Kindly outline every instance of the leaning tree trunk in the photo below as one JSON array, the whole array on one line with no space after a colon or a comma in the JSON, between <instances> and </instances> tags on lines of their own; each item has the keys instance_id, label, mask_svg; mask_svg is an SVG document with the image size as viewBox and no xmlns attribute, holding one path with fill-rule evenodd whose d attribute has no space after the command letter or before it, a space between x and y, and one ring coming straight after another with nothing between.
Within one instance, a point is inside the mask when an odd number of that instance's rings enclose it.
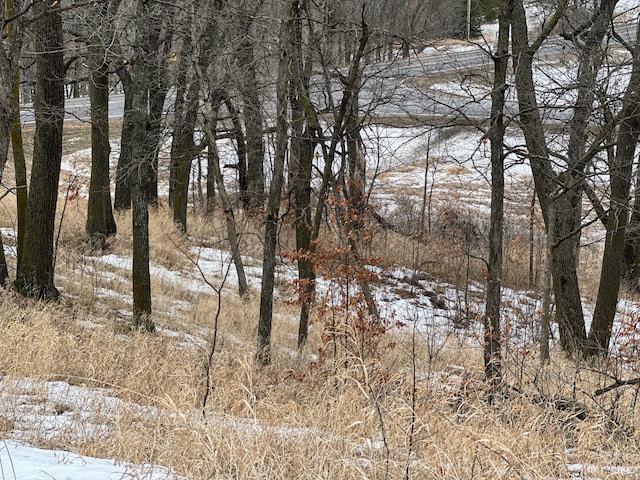
<instances>
[{"instance_id":1,"label":"leaning tree trunk","mask_svg":"<svg viewBox=\"0 0 640 480\"><path fill-rule=\"evenodd\" d=\"M237 231L235 218L231 201L226 191L219 163L211 163L209 166L213 169L208 172L216 179L221 204L224 212L228 238L232 258L238 278L239 296L244 297L248 292L248 285L242 259ZM218 158L217 149L215 138L215 130L212 130L211 124L216 122L215 117L211 113L217 110L209 106L208 118L205 122L203 130L207 138L210 150L216 150L213 157Z\"/></svg>"},{"instance_id":2,"label":"leaning tree trunk","mask_svg":"<svg viewBox=\"0 0 640 480\"><path fill-rule=\"evenodd\" d=\"M640 135L640 25L639 23L634 51L632 72L623 102L622 121L618 132L616 153L610 165L610 210L607 216L607 229L598 294L592 323L588 339L589 343L588 353L592 355L600 354L607 355L623 271L626 226L629 214L628 209L628 200L636 148Z\"/></svg>"},{"instance_id":3,"label":"leaning tree trunk","mask_svg":"<svg viewBox=\"0 0 640 480\"><path fill-rule=\"evenodd\" d=\"M64 116L64 74L62 20L56 8L58 0L45 0L34 3L34 41L37 75L34 108L36 124L29 196L26 211L26 227L23 258L18 268L15 284L16 290L23 294L37 298L56 300L60 295L54 284L54 227L62 153L62 139Z\"/></svg>"},{"instance_id":4,"label":"leaning tree trunk","mask_svg":"<svg viewBox=\"0 0 640 480\"><path fill-rule=\"evenodd\" d=\"M109 166L110 153L109 132L109 88L108 65L104 60L105 52L103 48L92 42L89 48L89 61L91 66L89 86L89 92L91 107L91 135L92 155L91 174L87 212L86 233L92 246L104 249L107 237L114 235L116 231L116 226L111 205Z\"/></svg>"}]
</instances>

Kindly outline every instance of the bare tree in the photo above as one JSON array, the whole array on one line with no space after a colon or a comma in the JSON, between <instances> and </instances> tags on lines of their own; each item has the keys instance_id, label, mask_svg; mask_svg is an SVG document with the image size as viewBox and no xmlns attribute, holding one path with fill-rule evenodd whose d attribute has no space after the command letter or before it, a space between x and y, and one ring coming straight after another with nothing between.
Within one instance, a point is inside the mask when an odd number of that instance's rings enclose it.
<instances>
[{"instance_id":1,"label":"bare tree","mask_svg":"<svg viewBox=\"0 0 640 480\"><path fill-rule=\"evenodd\" d=\"M151 145L149 127L150 123L149 68L147 61L153 54L147 50L151 47L150 39L151 31L149 23L150 8L145 0L136 0L136 5L134 57L131 61L131 119L133 124L131 142L131 152L132 160L131 177L133 240L133 304L134 326L150 331L156 330L151 315L152 311L151 298L151 283L149 267L149 199L150 185L154 179L153 167L154 151L149 149Z\"/></svg>"},{"instance_id":2,"label":"bare tree","mask_svg":"<svg viewBox=\"0 0 640 480\"><path fill-rule=\"evenodd\" d=\"M607 354L612 330L623 272L623 266L626 232L629 214L629 194L636 149L640 136L640 24L637 24L635 41L631 48L633 61L631 74L625 93L619 117L620 121L617 134L615 155L611 155L609 159L610 193L610 207L606 220L606 237L597 300L589 335L588 354Z\"/></svg>"},{"instance_id":3,"label":"bare tree","mask_svg":"<svg viewBox=\"0 0 640 480\"><path fill-rule=\"evenodd\" d=\"M285 12L282 16L279 45L279 60L276 87L276 133L274 167L266 213L262 281L257 338L257 358L264 365L269 364L271 360L271 334L276 253L280 206L282 189L284 181L284 167L286 154L288 147L288 117L287 112L290 75L290 47L292 39L294 25L293 18L296 14L298 5L297 0L292 0L290 4L285 1Z\"/></svg>"},{"instance_id":4,"label":"bare tree","mask_svg":"<svg viewBox=\"0 0 640 480\"><path fill-rule=\"evenodd\" d=\"M91 106L91 149L92 155L91 174L87 212L86 232L90 242L95 247L104 248L107 237L116 234L116 227L111 204L109 165L109 160L111 152L109 134L109 71L110 63L106 45L110 45L113 34L111 21L117 12L120 0L107 3L97 4L90 6L87 45L87 58L89 66L89 94Z\"/></svg>"},{"instance_id":5,"label":"bare tree","mask_svg":"<svg viewBox=\"0 0 640 480\"><path fill-rule=\"evenodd\" d=\"M33 5L34 21L33 25L34 45L36 53L37 79L34 107L36 122L33 159L28 200L26 210L26 220L23 258L18 266L15 287L22 294L38 298L55 300L60 295L54 284L53 258L54 250L54 226L62 153L62 133L64 117L64 74L62 20L55 0L44 0Z\"/></svg>"},{"instance_id":6,"label":"bare tree","mask_svg":"<svg viewBox=\"0 0 640 480\"><path fill-rule=\"evenodd\" d=\"M484 333L484 361L486 378L496 387L502 382L501 326L501 315L500 317L503 254L504 190L504 138L506 129L504 116L509 55L509 34L513 0L504 0L499 18L499 29L496 50L493 55L494 73L490 130L487 135L491 142L491 211L490 215L488 271Z\"/></svg>"}]
</instances>

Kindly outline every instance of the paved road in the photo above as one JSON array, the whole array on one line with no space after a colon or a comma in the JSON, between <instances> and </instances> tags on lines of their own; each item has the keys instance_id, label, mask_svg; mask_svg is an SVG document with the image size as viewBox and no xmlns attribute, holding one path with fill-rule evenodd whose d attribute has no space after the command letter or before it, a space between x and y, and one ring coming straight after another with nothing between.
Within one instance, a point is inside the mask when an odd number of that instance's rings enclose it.
<instances>
[{"instance_id":1,"label":"paved road","mask_svg":"<svg viewBox=\"0 0 640 480\"><path fill-rule=\"evenodd\" d=\"M90 121L90 103L88 97L67 99L65 102L65 120L74 121ZM122 118L124 111L124 95L120 94L110 95L109 108L109 117L113 119ZM22 105L21 112L21 118L23 125L30 125L35 123L32 103Z\"/></svg>"},{"instance_id":2,"label":"paved road","mask_svg":"<svg viewBox=\"0 0 640 480\"><path fill-rule=\"evenodd\" d=\"M447 124L456 123L480 122L489 118L491 102L487 89L484 93L475 87L473 78L480 76L491 78L493 66L492 60L486 48L479 46L466 48L452 47L440 52L433 51L408 59L401 59L387 63L377 63L366 66L362 78L366 78L360 94L360 106L369 117L402 118L413 118ZM540 61L561 63L572 47L569 42L559 37L551 37L541 48L537 56ZM453 73L471 78L468 89L461 88L428 89L416 87L416 81L434 78L437 83L442 75ZM66 119L88 121L90 117L89 101L86 97L66 100ZM550 124L566 122L571 114L570 108L564 108L560 105L544 111L545 121ZM124 95L110 96L110 118L121 118L124 110ZM327 110L324 80L319 76L316 85L317 90L312 93L319 105L324 105ZM24 105L21 115L23 124L34 124L32 105ZM632 39L635 35L635 24L617 28L623 38ZM517 115L517 105L513 93L507 102L506 110L513 115ZM336 80L332 87L337 102L343 90Z\"/></svg>"}]
</instances>

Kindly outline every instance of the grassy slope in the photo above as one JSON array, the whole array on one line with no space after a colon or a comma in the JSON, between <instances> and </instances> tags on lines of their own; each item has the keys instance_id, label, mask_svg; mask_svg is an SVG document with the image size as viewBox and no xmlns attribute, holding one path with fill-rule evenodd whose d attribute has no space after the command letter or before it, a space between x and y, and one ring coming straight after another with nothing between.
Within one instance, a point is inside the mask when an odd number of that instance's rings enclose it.
<instances>
[{"instance_id":1,"label":"grassy slope","mask_svg":"<svg viewBox=\"0 0 640 480\"><path fill-rule=\"evenodd\" d=\"M86 455L166 465L189 478L349 479L364 478L403 478L409 468L410 478L569 478L567 464L578 464L597 478L627 478L638 471L601 469L608 465L640 465L637 436L633 430L635 391L625 390L593 398L594 389L608 380L596 371L617 368L569 363L557 352L551 365L539 367L534 345L512 345L507 351L507 380L520 389L489 406L481 379L481 357L473 330L450 335L407 328L383 336L375 355L364 354L360 331L345 329L334 357L324 322L317 318L306 354L295 356L296 308L282 301L276 303L274 364L261 369L252 361L258 308L256 295L242 303L231 286L223 290L218 347L211 368L212 389L204 416L202 412L206 358L218 298L212 294L187 292L182 283L154 278L154 315L162 333L153 336L127 331L130 288L125 270L99 263L83 246L85 200L81 197L67 203L58 258L58 283L64 296L60 305L39 305L6 292L0 295L0 371L4 374L3 391L10 391L10 381L27 377L40 382L59 380L84 388L105 388L120 402L113 411L97 400L84 416L70 389L67 403L58 401L58 410L87 426L85 435L59 428L54 435L45 435L45 416L27 419L21 405L50 405L42 388L30 387L1 411L0 428L4 436L16 436L38 445L71 449ZM153 264L194 277L192 262L176 246L185 252L202 245L225 247L221 218L191 218L191 240L174 236L168 210L161 207L151 218ZM384 242L373 243L370 254L381 257L383 266L401 262L410 267L419 249L406 239L387 233ZM129 217L118 217L119 234L107 253L126 256L131 249ZM244 251L253 256L258 266L260 222L243 222ZM436 258L455 266L451 242L434 240L420 258ZM3 228L13 225L11 198L5 198ZM106 435L93 435L91 425L104 425ZM69 152L81 149L82 141L68 142ZM292 290L281 284L283 300ZM576 417L586 408L589 413L584 421ZM554 403L558 398L581 403ZM219 286L219 277L209 278Z\"/></svg>"}]
</instances>

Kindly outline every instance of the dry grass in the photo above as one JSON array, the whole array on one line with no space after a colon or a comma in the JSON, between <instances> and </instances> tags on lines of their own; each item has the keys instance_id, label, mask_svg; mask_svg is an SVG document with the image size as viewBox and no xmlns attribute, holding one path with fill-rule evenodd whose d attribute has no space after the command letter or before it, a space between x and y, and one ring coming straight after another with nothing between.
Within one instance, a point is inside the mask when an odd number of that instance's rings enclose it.
<instances>
[{"instance_id":1,"label":"dry grass","mask_svg":"<svg viewBox=\"0 0 640 480\"><path fill-rule=\"evenodd\" d=\"M513 392L492 405L486 403L486 389L481 379L478 350L469 342L451 337L448 341L422 334L413 342L412 335L398 336L396 345L377 359L329 358L315 368L278 347L273 366L259 368L252 359L253 322L239 321L240 309L255 312L255 306L226 300L221 331L223 338L212 367L213 389L204 419L201 412L205 352L170 335L119 334L97 316L94 308L85 309L37 304L5 293L0 301L3 315L0 343L0 368L6 379L26 377L42 381L63 380L71 384L110 388L123 403L115 415L104 416L97 408L94 421L106 424L109 436L77 438L63 435L34 443L52 448L72 448L82 454L166 465L189 478L332 478L402 478L408 465L412 478L567 478L567 463L611 464L615 458L627 465L639 462L637 437L614 423L609 409L613 404L624 426L634 421L629 397L607 398L602 406L588 397L600 380L587 368L563 361L541 370L532 361L518 367L516 354L508 364L508 380L525 391L521 394ZM544 405L535 395L541 392L551 398L577 399L590 409L586 420L573 419L575 411ZM205 327L210 304L194 309L194 321ZM282 345L282 331L290 331L295 325L282 321L275 345ZM6 418L1 422L4 435L14 430L14 420ZM623 478L620 474L602 470L598 478ZM32 391L35 403L45 402L42 392ZM411 367L414 361L418 374L414 384ZM74 410L60 403L58 411ZM154 406L155 410L144 410L136 405ZM613 451L624 452L624 457L614 457ZM93 326L79 320L96 322Z\"/></svg>"},{"instance_id":2,"label":"dry grass","mask_svg":"<svg viewBox=\"0 0 640 480\"><path fill-rule=\"evenodd\" d=\"M322 320L315 319L306 353L296 356L297 308L279 300L275 303L273 364L263 368L254 363L254 341L259 308L257 295L241 301L231 287L223 289L218 346L211 367L212 390L203 416L202 406L206 360L218 298L215 294L187 292L178 282L154 278L154 318L161 331L153 336L128 330L129 286L126 270L99 263L83 242L85 201L80 199L67 203L60 239L57 283L63 290L63 300L58 304L33 303L8 292L0 292L0 369L5 381L27 377L40 382L62 380L72 385L106 389L121 402L113 412L104 405L92 405L84 437L60 430L54 437L39 435L37 425L25 439L45 447L71 449L82 454L148 464L163 464L189 479L237 478L300 479L422 479L569 478L568 464L586 464L583 476L611 479L640 475L638 471L606 469L611 465L640 465L634 389L623 389L595 398L593 391L610 380L598 371L620 371L623 367L577 364L555 353L552 365L540 367L534 349L511 347L506 352L505 379L512 388L490 402L482 376L481 341L473 330L444 335L439 331L412 334L410 327L385 337L378 355L364 358L346 347L337 356L316 354L325 344ZM455 283L466 281L467 257L461 253L464 246L433 234L420 246L406 236L379 230L364 254L381 257L381 267L406 266ZM195 275L188 254L202 246L225 249L226 232L222 217L189 216L190 239L176 236L168 211L162 207L151 214L151 254L153 264L182 275ZM260 220L240 219L244 252L259 264L262 227ZM118 216L118 234L105 252L128 257L131 247L130 216ZM508 247L509 277L514 284L522 281L524 245L515 241ZM0 437L17 433L22 405L16 403L14 413L0 415ZM71 401L52 405L57 415L80 414ZM27 400L37 406L47 401L46 390L34 387ZM14 215L10 202L3 202L3 226L11 226ZM482 267L473 262L468 278L483 282ZM107 435L90 435L90 424L106 425ZM284 235L280 248L292 250L291 235ZM209 279L219 286L220 279L213 274Z\"/></svg>"}]
</instances>

